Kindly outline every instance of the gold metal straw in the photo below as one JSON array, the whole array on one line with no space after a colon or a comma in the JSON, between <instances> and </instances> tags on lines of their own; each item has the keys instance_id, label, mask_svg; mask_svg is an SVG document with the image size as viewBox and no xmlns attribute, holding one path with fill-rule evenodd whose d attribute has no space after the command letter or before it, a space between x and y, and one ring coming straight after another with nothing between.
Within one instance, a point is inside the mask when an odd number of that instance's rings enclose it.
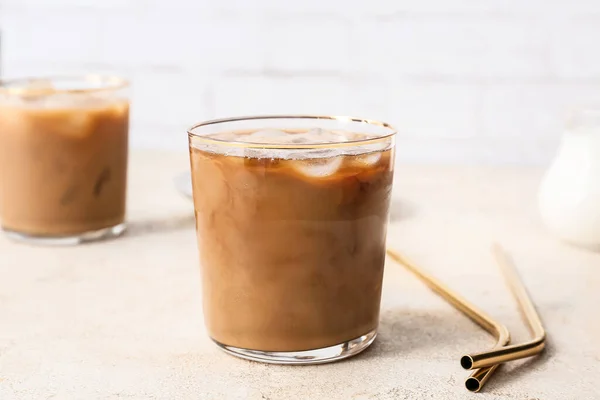
<instances>
[{"instance_id":1,"label":"gold metal straw","mask_svg":"<svg viewBox=\"0 0 600 400\"><path fill-rule=\"evenodd\" d=\"M387 251L388 256L411 272L434 292L458 310L487 331L496 337L497 342L493 349L501 349L510 342L510 334L506 327L494 320L482 310L470 302L438 280L424 271L398 252L388 248ZM474 371L465 383L468 390L476 392L480 390L499 365L492 365Z\"/></svg>"},{"instance_id":2,"label":"gold metal straw","mask_svg":"<svg viewBox=\"0 0 600 400\"><path fill-rule=\"evenodd\" d=\"M526 322L534 339L526 342L484 352L463 356L461 359L461 365L466 369L472 369L492 366L509 361L525 358L538 354L544 349L546 334L538 314L525 287L522 282L513 264L506 253L499 244L493 244L492 251L508 285L519 306L523 318Z\"/></svg>"}]
</instances>

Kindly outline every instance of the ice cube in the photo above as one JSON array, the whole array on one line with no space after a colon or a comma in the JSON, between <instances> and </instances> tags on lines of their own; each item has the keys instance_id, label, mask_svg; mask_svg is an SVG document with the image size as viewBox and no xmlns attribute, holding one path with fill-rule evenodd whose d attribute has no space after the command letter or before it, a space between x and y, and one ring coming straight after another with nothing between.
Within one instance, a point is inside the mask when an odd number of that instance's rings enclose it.
<instances>
[{"instance_id":1,"label":"ice cube","mask_svg":"<svg viewBox=\"0 0 600 400\"><path fill-rule=\"evenodd\" d=\"M112 107L113 115L116 117L122 117L126 115L129 110L129 103L126 101L120 101L113 103Z\"/></svg>"},{"instance_id":2,"label":"ice cube","mask_svg":"<svg viewBox=\"0 0 600 400\"><path fill-rule=\"evenodd\" d=\"M338 156L331 158L322 158L310 159L299 161L294 161L292 164L295 170L306 176L316 178L330 176L336 173L342 164L344 157Z\"/></svg>"},{"instance_id":3,"label":"ice cube","mask_svg":"<svg viewBox=\"0 0 600 400\"><path fill-rule=\"evenodd\" d=\"M380 152L374 152L366 154L355 157L355 161L360 164L371 166L377 164L381 158L382 153Z\"/></svg>"},{"instance_id":4,"label":"ice cube","mask_svg":"<svg viewBox=\"0 0 600 400\"><path fill-rule=\"evenodd\" d=\"M54 94L40 98L40 102L41 100L40 106L47 109L58 109L73 108L78 104L74 100L77 98L71 94L67 93L54 93Z\"/></svg>"},{"instance_id":5,"label":"ice cube","mask_svg":"<svg viewBox=\"0 0 600 400\"><path fill-rule=\"evenodd\" d=\"M274 129L266 129L257 131L245 136L240 136L244 142L257 143L289 143L289 138L290 134L286 132L280 130Z\"/></svg>"},{"instance_id":6,"label":"ice cube","mask_svg":"<svg viewBox=\"0 0 600 400\"><path fill-rule=\"evenodd\" d=\"M315 140L303 133L298 133L293 135L289 137L289 142L295 144L306 144L315 143Z\"/></svg>"},{"instance_id":7,"label":"ice cube","mask_svg":"<svg viewBox=\"0 0 600 400\"><path fill-rule=\"evenodd\" d=\"M95 119L93 115L89 112L84 110L70 110L64 113L64 117L60 121L61 125L60 130L66 135L73 137L81 138L90 135L93 131L93 126Z\"/></svg>"},{"instance_id":8,"label":"ice cube","mask_svg":"<svg viewBox=\"0 0 600 400\"><path fill-rule=\"evenodd\" d=\"M0 129L4 130L8 133L12 131L26 131L34 128L30 128L31 123L32 125L33 119L26 113L28 112L18 108L12 109L4 109L0 106Z\"/></svg>"},{"instance_id":9,"label":"ice cube","mask_svg":"<svg viewBox=\"0 0 600 400\"><path fill-rule=\"evenodd\" d=\"M310 140L310 143L341 143L349 141L348 137L342 133L338 132L331 131L319 128L314 128L310 130L302 134L302 135Z\"/></svg>"},{"instance_id":10,"label":"ice cube","mask_svg":"<svg viewBox=\"0 0 600 400\"><path fill-rule=\"evenodd\" d=\"M222 133L212 134L208 136L209 138L224 141L241 141L241 135L236 134L232 132L220 132Z\"/></svg>"}]
</instances>

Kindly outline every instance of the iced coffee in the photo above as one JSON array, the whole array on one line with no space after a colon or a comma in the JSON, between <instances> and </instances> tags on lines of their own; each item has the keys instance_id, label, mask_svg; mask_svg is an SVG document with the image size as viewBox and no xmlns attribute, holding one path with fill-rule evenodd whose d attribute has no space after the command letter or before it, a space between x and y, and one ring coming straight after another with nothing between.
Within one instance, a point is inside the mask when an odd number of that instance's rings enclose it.
<instances>
[{"instance_id":1,"label":"iced coffee","mask_svg":"<svg viewBox=\"0 0 600 400\"><path fill-rule=\"evenodd\" d=\"M0 86L0 220L3 230L12 237L20 240L54 243L76 243L120 234L124 230L128 145L129 102L125 94L126 82L117 78L87 77L61 80L34 80L8 82Z\"/></svg>"},{"instance_id":2,"label":"iced coffee","mask_svg":"<svg viewBox=\"0 0 600 400\"><path fill-rule=\"evenodd\" d=\"M208 332L213 340L227 351L242 357L277 363L316 363L337 360L360 352L374 340L377 331L385 252L386 231L394 165L393 130L385 125L372 127L366 121L344 122L331 119L327 128L320 128L318 119L310 120L317 128L296 129L292 118L288 127L273 129L229 130L226 122L221 133L218 124L197 127L190 132L190 152L199 249L201 262L204 318ZM380 129L374 135L369 129Z\"/></svg>"}]
</instances>

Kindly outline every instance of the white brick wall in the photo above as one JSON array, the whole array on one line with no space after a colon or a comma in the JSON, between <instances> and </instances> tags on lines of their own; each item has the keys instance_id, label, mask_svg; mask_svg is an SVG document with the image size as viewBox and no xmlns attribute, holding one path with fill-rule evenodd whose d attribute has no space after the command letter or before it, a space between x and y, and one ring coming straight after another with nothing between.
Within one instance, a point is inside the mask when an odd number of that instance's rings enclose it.
<instances>
[{"instance_id":1,"label":"white brick wall","mask_svg":"<svg viewBox=\"0 0 600 400\"><path fill-rule=\"evenodd\" d=\"M185 127L201 119L244 114L288 113L350 114L389 121L400 128L399 158L419 162L500 163L547 163L555 151L567 110L574 105L600 105L600 0L305 0L294 2L275 0L0 0L0 29L2 33L2 73L4 77L70 72L115 72L133 79L133 146L185 149Z\"/></svg>"}]
</instances>

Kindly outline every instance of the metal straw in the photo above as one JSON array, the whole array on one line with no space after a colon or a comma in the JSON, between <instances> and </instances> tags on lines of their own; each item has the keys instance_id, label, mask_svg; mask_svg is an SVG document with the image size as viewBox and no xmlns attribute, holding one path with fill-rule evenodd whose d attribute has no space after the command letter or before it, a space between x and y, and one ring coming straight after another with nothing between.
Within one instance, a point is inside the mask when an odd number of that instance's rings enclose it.
<instances>
[{"instance_id":1,"label":"metal straw","mask_svg":"<svg viewBox=\"0 0 600 400\"><path fill-rule=\"evenodd\" d=\"M412 262L398 252L388 248L387 253L390 258L410 271L435 293L441 297L451 305L498 339L493 349L501 349L510 342L510 335L508 330L503 324L499 323L493 319L486 313L441 282L418 267ZM468 390L476 392L480 390L499 365L492 365L474 371L465 383Z\"/></svg>"},{"instance_id":2,"label":"metal straw","mask_svg":"<svg viewBox=\"0 0 600 400\"><path fill-rule=\"evenodd\" d=\"M523 318L527 324L531 333L534 338L526 342L488 351L463 356L461 360L461 365L466 369L472 369L486 367L510 361L533 356L540 353L544 349L545 345L546 334L539 316L528 293L517 272L513 264L505 252L499 244L492 245L492 252L504 276L505 280L518 304Z\"/></svg>"}]
</instances>

